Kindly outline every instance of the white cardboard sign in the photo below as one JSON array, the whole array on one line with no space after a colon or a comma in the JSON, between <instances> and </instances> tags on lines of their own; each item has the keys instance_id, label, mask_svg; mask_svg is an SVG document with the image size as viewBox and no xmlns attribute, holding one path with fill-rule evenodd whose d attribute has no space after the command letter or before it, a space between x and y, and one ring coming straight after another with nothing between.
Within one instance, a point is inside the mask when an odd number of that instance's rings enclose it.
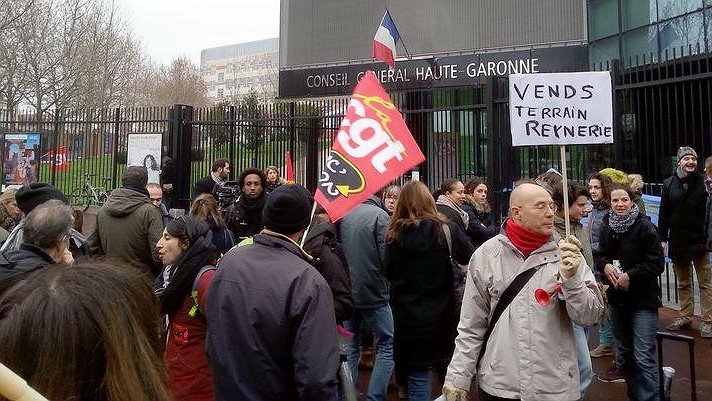
<instances>
[{"instance_id":1,"label":"white cardboard sign","mask_svg":"<svg viewBox=\"0 0 712 401\"><path fill-rule=\"evenodd\" d=\"M613 143L612 89L610 72L578 72L569 73L513 74L509 76L510 122L513 146L547 145L598 144Z\"/></svg>"}]
</instances>

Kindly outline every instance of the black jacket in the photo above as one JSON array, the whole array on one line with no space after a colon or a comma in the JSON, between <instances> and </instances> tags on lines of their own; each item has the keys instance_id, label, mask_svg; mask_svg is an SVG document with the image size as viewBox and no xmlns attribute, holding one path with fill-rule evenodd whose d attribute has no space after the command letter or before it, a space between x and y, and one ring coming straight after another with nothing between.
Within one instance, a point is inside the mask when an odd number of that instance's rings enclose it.
<instances>
[{"instance_id":1,"label":"black jacket","mask_svg":"<svg viewBox=\"0 0 712 401\"><path fill-rule=\"evenodd\" d=\"M8 250L0 253L0 294L1 294L28 274L36 270L55 263L53 259L41 249L29 244L22 244L19 249Z\"/></svg>"},{"instance_id":2,"label":"black jacket","mask_svg":"<svg viewBox=\"0 0 712 401\"><path fill-rule=\"evenodd\" d=\"M436 205L437 210L446 217L449 221L448 225L451 233L453 253L453 258L456 260L466 260L465 265L475 251L475 247L470 239L466 234L466 228L459 214L451 208L445 205Z\"/></svg>"},{"instance_id":3,"label":"black jacket","mask_svg":"<svg viewBox=\"0 0 712 401\"><path fill-rule=\"evenodd\" d=\"M309 257L292 241L270 234L254 235L254 243L232 249L220 261L209 291L207 305L208 333L206 343L207 353L212 369L217 401L247 400L256 401L312 400L331 401L337 398L336 376L339 364L339 356L332 294L327 282L308 262Z\"/></svg>"},{"instance_id":4,"label":"black jacket","mask_svg":"<svg viewBox=\"0 0 712 401\"><path fill-rule=\"evenodd\" d=\"M476 249L486 241L499 233L501 228L495 224L491 214L491 212L477 210L476 205L466 202L462 205L462 209L469 215L468 227L466 227L466 233Z\"/></svg>"},{"instance_id":5,"label":"black jacket","mask_svg":"<svg viewBox=\"0 0 712 401\"><path fill-rule=\"evenodd\" d=\"M626 233L620 234L613 232L609 225L609 216L605 215L601 231L601 253L595 257L595 266L602 278L602 282L611 286L607 291L608 301L634 309L657 309L661 304L661 292L658 283L658 278L664 270L664 258L656 228L645 215L640 215ZM604 266L608 263L613 264L612 260L619 260L622 270L630 276L630 285L627 291L614 289L604 273Z\"/></svg>"},{"instance_id":6,"label":"black jacket","mask_svg":"<svg viewBox=\"0 0 712 401\"><path fill-rule=\"evenodd\" d=\"M209 176L204 177L196 182L193 188L192 199L194 199L198 196L204 193L213 194L214 188L216 184L211 175L207 175Z\"/></svg>"},{"instance_id":7,"label":"black jacket","mask_svg":"<svg viewBox=\"0 0 712 401\"><path fill-rule=\"evenodd\" d=\"M668 241L668 256L674 261L680 261L689 260L704 250L705 242L705 210L707 195L704 185L704 178L700 172L694 172L683 178L679 177L677 173L664 180L659 215L659 222L658 226L661 241Z\"/></svg>"},{"instance_id":8,"label":"black jacket","mask_svg":"<svg viewBox=\"0 0 712 401\"><path fill-rule=\"evenodd\" d=\"M387 267L388 277L391 283L391 302L394 319L394 359L399 370L426 370L437 360L449 359L454 345L452 341L454 315L456 310L452 294L452 279L453 273L442 225L432 220L423 220L418 225L404 228L396 239L387 243ZM463 265L469 261L468 255L456 260Z\"/></svg>"},{"instance_id":9,"label":"black jacket","mask_svg":"<svg viewBox=\"0 0 712 401\"><path fill-rule=\"evenodd\" d=\"M315 217L312 222L304 244L303 249L314 258L311 263L323 276L331 289L334 300L336 320L339 325L351 317L353 310L353 304L351 296L351 287L348 267L341 243L337 240L337 230L334 225Z\"/></svg>"},{"instance_id":10,"label":"black jacket","mask_svg":"<svg viewBox=\"0 0 712 401\"><path fill-rule=\"evenodd\" d=\"M263 210L267 195L263 192L261 196L255 199L248 199L241 195L233 204L228 207L225 220L229 229L233 232L235 240L238 243L244 239L252 236L260 232L263 228L263 224L261 219Z\"/></svg>"}]
</instances>

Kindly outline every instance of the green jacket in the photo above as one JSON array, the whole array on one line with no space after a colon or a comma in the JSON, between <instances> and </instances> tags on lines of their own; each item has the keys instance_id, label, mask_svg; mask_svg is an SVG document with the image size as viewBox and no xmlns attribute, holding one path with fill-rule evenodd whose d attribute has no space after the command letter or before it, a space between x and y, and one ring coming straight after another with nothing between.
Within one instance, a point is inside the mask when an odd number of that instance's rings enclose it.
<instances>
[{"instance_id":1,"label":"green jacket","mask_svg":"<svg viewBox=\"0 0 712 401\"><path fill-rule=\"evenodd\" d=\"M123 261L129 263L154 277L158 275L161 269L161 261L155 247L162 234L164 227L159 209L152 205L148 196L141 192L126 188L119 188L112 191L107 201L99 210L97 214L95 232L89 237L90 248L92 255L104 255L109 259Z\"/></svg>"}]
</instances>

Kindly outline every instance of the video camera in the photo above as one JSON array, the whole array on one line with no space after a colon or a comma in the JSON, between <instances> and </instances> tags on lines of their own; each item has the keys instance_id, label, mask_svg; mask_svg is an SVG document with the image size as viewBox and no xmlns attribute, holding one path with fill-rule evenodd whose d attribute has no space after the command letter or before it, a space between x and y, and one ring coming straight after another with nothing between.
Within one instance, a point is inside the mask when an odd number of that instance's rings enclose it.
<instances>
[{"instance_id":1,"label":"video camera","mask_svg":"<svg viewBox=\"0 0 712 401\"><path fill-rule=\"evenodd\" d=\"M215 185L214 190L214 196L218 204L218 209L223 213L225 213L228 207L236 201L240 194L240 189L236 181L227 181L223 186Z\"/></svg>"}]
</instances>

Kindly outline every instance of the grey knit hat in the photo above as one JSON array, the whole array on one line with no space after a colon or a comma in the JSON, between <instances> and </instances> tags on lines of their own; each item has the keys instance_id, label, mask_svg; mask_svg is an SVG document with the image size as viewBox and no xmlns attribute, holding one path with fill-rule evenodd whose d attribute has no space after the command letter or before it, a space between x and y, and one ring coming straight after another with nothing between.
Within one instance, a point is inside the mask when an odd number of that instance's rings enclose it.
<instances>
[{"instance_id":1,"label":"grey knit hat","mask_svg":"<svg viewBox=\"0 0 712 401\"><path fill-rule=\"evenodd\" d=\"M677 160L678 162L684 157L688 155L692 155L696 158L698 157L696 152L692 147L686 146L681 146L677 151Z\"/></svg>"}]
</instances>

